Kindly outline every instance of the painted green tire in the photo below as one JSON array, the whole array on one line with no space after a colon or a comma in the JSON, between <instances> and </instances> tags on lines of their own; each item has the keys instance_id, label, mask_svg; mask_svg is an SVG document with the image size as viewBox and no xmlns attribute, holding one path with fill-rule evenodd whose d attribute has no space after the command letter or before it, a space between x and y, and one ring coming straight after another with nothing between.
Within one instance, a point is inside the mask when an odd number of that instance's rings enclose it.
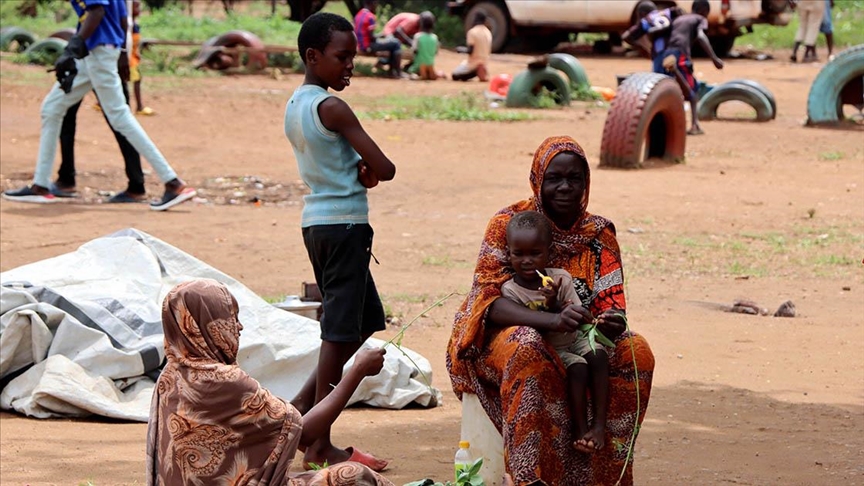
<instances>
[{"instance_id":1,"label":"painted green tire","mask_svg":"<svg viewBox=\"0 0 864 486\"><path fill-rule=\"evenodd\" d=\"M563 53L553 53L548 56L548 66L563 72L568 78L572 87L581 86L590 87L590 83L586 71L577 58L569 54Z\"/></svg>"},{"instance_id":2,"label":"painted green tire","mask_svg":"<svg viewBox=\"0 0 864 486\"><path fill-rule=\"evenodd\" d=\"M750 86L759 90L768 100L771 106L774 113L774 117L776 118L777 111L777 107L776 100L772 92L766 87L762 84L756 81L747 79L735 79L722 84L731 84L735 83Z\"/></svg>"},{"instance_id":3,"label":"painted green tire","mask_svg":"<svg viewBox=\"0 0 864 486\"><path fill-rule=\"evenodd\" d=\"M63 52L68 42L62 39L49 37L41 40L29 46L24 53L29 63L44 65L53 65L57 59Z\"/></svg>"},{"instance_id":4,"label":"painted green tire","mask_svg":"<svg viewBox=\"0 0 864 486\"><path fill-rule=\"evenodd\" d=\"M712 120L717 118L717 111L720 104L729 101L740 101L752 107L756 112L756 121L762 122L769 121L775 118L775 113L769 100L760 89L747 84L733 83L724 83L715 87L699 100L698 109L699 120Z\"/></svg>"},{"instance_id":5,"label":"painted green tire","mask_svg":"<svg viewBox=\"0 0 864 486\"><path fill-rule=\"evenodd\" d=\"M841 52L831 61L824 65L812 83L807 102L808 125L829 124L838 124L842 116L842 106L841 93L844 87L858 78L864 77L864 43L849 48Z\"/></svg>"},{"instance_id":6,"label":"painted green tire","mask_svg":"<svg viewBox=\"0 0 864 486\"><path fill-rule=\"evenodd\" d=\"M3 29L2 33L0 33L0 50L4 51L8 51L12 45L13 41L17 43L16 52L23 52L36 41L35 36L23 28L15 27L9 27Z\"/></svg>"},{"instance_id":7,"label":"painted green tire","mask_svg":"<svg viewBox=\"0 0 864 486\"><path fill-rule=\"evenodd\" d=\"M507 107L524 108L538 107L539 95L539 90L544 87L557 95L556 104L563 106L570 105L570 87L568 82L554 69L547 67L542 69L525 70L517 74L513 79L509 87L505 103Z\"/></svg>"}]
</instances>

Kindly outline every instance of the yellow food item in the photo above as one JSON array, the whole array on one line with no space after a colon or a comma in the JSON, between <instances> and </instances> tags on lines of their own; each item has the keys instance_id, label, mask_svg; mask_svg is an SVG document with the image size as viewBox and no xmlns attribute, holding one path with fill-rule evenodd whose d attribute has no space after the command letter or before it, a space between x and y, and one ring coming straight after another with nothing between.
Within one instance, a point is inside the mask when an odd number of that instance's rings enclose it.
<instances>
[{"instance_id":1,"label":"yellow food item","mask_svg":"<svg viewBox=\"0 0 864 486\"><path fill-rule=\"evenodd\" d=\"M541 277L542 284L544 287L552 285L554 282L553 278L545 275L538 270L536 270L537 274Z\"/></svg>"}]
</instances>

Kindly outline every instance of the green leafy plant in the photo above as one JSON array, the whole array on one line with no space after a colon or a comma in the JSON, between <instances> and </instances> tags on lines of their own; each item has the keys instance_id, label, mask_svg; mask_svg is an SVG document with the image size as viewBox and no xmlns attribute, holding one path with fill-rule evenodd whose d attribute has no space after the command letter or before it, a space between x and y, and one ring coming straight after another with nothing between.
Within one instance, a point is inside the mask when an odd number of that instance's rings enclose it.
<instances>
[{"instance_id":1,"label":"green leafy plant","mask_svg":"<svg viewBox=\"0 0 864 486\"><path fill-rule=\"evenodd\" d=\"M431 479L425 479L408 483L403 486L485 486L485 483L479 473L483 464L483 458L479 458L472 463L470 467L456 471L455 482L448 481L444 482L436 482Z\"/></svg>"},{"instance_id":2,"label":"green leafy plant","mask_svg":"<svg viewBox=\"0 0 864 486\"><path fill-rule=\"evenodd\" d=\"M312 463L312 462L308 463L310 469L316 471L320 470L325 469L330 466L326 460L323 464Z\"/></svg>"},{"instance_id":3,"label":"green leafy plant","mask_svg":"<svg viewBox=\"0 0 864 486\"><path fill-rule=\"evenodd\" d=\"M420 368L417 364L402 348L402 342L405 332L421 318L425 316L430 311L436 307L441 306L448 299L454 295L462 295L454 291L437 300L431 305L422 311L407 323L401 327L399 332L381 346L385 348L389 345L393 345L407 358L422 377L428 388L432 388L431 380L428 377Z\"/></svg>"},{"instance_id":4,"label":"green leafy plant","mask_svg":"<svg viewBox=\"0 0 864 486\"><path fill-rule=\"evenodd\" d=\"M581 101L596 101L603 100L603 98L600 94L593 90L590 86L582 84L571 84L571 99Z\"/></svg>"}]
</instances>

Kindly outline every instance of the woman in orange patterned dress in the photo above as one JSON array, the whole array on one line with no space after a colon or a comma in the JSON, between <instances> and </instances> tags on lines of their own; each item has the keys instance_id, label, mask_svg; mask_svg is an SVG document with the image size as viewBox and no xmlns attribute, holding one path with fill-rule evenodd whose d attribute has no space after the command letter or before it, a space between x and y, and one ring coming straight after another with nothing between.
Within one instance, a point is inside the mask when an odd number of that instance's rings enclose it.
<instances>
[{"instance_id":1,"label":"woman in orange patterned dress","mask_svg":"<svg viewBox=\"0 0 864 486\"><path fill-rule=\"evenodd\" d=\"M196 280L178 285L166 297L163 304L163 322L167 363L158 379L152 400L147 439L147 485L233 485L309 486L316 485L349 486L392 486L391 482L359 463L344 462L319 470L289 475L288 470L299 446L309 446L333 423L362 379L377 374L383 366L384 352L381 348L358 351L353 367L329 395L302 417L294 407L272 394L237 366L236 359L242 325L238 319L238 304L225 286L213 280Z\"/></svg>"},{"instance_id":2,"label":"woman in orange patterned dress","mask_svg":"<svg viewBox=\"0 0 864 486\"><path fill-rule=\"evenodd\" d=\"M654 357L644 338L628 331L623 315L626 309L621 258L613 224L607 219L587 212L590 186L590 169L582 149L571 137L550 137L535 152L530 178L533 197L500 210L488 225L477 262L472 289L456 315L446 362L456 394L476 393L485 410L504 438L505 468L515 485L539 484L560 485L605 485L632 484L632 456L630 449L647 408L654 365ZM609 402L605 446L593 454L580 453L572 445L577 438L572 438L563 364L541 335L544 330L568 331L595 320L603 333L617 344L609 354ZM506 225L515 213L527 210L539 211L548 217L553 227L553 243L548 266L570 271L582 305L569 306L559 314L533 311L501 297L500 285L512 277L506 250Z\"/></svg>"}]
</instances>

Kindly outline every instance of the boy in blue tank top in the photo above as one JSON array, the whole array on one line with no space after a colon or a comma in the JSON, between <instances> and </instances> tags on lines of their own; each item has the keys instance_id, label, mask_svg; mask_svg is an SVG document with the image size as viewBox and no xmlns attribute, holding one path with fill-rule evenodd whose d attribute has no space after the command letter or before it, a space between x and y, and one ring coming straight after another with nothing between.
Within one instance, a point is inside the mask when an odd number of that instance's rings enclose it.
<instances>
[{"instance_id":1,"label":"boy in blue tank top","mask_svg":"<svg viewBox=\"0 0 864 486\"><path fill-rule=\"evenodd\" d=\"M343 17L328 13L316 13L303 23L298 38L299 51L306 68L304 83L296 89L286 106L284 128L297 160L300 175L312 192L304 198L301 224L304 241L323 300L321 327L322 344L317 368L291 403L304 414L329 394L340 380L344 364L374 332L386 329L384 311L369 268L373 231L368 221L367 189L394 178L395 166L365 131L347 103L330 93L329 89L340 92L350 85L358 43L352 24ZM363 463L376 471L383 470L388 464L354 448L340 449L331 444L329 429L321 439L306 450L303 464L333 464L349 460Z\"/></svg>"}]
</instances>

